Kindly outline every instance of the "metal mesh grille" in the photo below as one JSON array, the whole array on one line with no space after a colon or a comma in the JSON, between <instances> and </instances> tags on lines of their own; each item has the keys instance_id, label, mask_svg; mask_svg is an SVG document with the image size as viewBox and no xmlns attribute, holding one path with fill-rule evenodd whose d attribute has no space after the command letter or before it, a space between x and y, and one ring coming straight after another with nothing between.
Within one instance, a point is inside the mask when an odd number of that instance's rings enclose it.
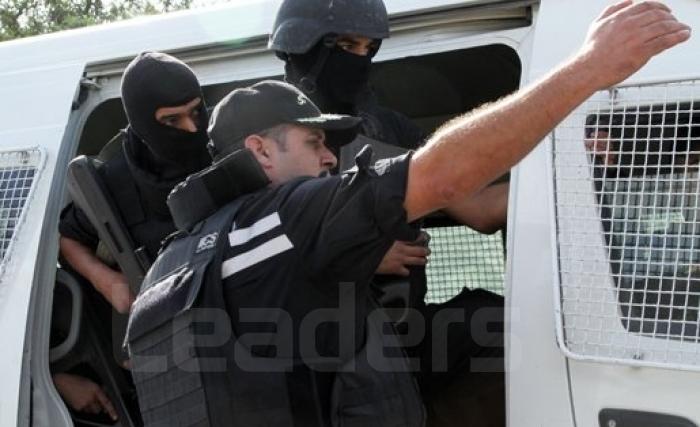
<instances>
[{"instance_id":1,"label":"metal mesh grille","mask_svg":"<svg viewBox=\"0 0 700 427\"><path fill-rule=\"evenodd\" d=\"M428 292L426 296L426 303L438 303L443 302L458 294L465 287L472 289L477 288L486 289L499 294L503 294L504 270L504 253L501 232L491 235L481 234L464 226L432 228L427 230L431 236L430 247L432 252L427 269L428 283Z\"/></svg>"},{"instance_id":2,"label":"metal mesh grille","mask_svg":"<svg viewBox=\"0 0 700 427\"><path fill-rule=\"evenodd\" d=\"M559 336L564 348L574 357L650 365L674 366L700 370L700 332L698 314L700 307L700 178L698 172L700 151L700 80L627 87L596 94L555 130L553 155L554 167L561 314Z\"/></svg>"},{"instance_id":3,"label":"metal mesh grille","mask_svg":"<svg viewBox=\"0 0 700 427\"><path fill-rule=\"evenodd\" d=\"M4 263L19 225L39 167L42 156L40 150L31 150L0 152L0 263Z\"/></svg>"}]
</instances>

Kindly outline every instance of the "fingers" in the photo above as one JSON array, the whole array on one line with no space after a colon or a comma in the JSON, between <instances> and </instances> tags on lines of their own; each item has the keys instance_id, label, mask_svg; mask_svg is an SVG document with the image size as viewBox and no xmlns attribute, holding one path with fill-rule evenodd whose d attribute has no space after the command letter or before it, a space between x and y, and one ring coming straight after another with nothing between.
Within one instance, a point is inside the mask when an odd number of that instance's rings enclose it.
<instances>
[{"instance_id":1,"label":"fingers","mask_svg":"<svg viewBox=\"0 0 700 427\"><path fill-rule=\"evenodd\" d=\"M658 35L657 35L646 42L647 47L651 55L655 55L663 51L688 40L691 34L691 28L685 25L677 22L673 25L669 25L659 28Z\"/></svg>"},{"instance_id":2,"label":"fingers","mask_svg":"<svg viewBox=\"0 0 700 427\"><path fill-rule=\"evenodd\" d=\"M659 37L662 37L669 34L673 34L682 31L690 31L690 27L677 21L676 19L669 15L668 18L650 23L639 30L640 37L646 42L653 40Z\"/></svg>"},{"instance_id":3,"label":"fingers","mask_svg":"<svg viewBox=\"0 0 700 427\"><path fill-rule=\"evenodd\" d=\"M424 230L421 230L420 233L419 237L412 243L415 245L419 245L426 246L430 243L431 238L430 234Z\"/></svg>"},{"instance_id":4,"label":"fingers","mask_svg":"<svg viewBox=\"0 0 700 427\"><path fill-rule=\"evenodd\" d=\"M597 20L601 20L606 18L625 8L630 6L632 4L632 0L625 0L609 6L601 13Z\"/></svg>"},{"instance_id":5,"label":"fingers","mask_svg":"<svg viewBox=\"0 0 700 427\"><path fill-rule=\"evenodd\" d=\"M676 19L666 5L657 1L644 1L639 3L623 2L610 7L603 12L603 18L592 25L582 55L588 67L594 70L598 88L607 88L622 81L641 68L654 56L690 38L690 28Z\"/></svg>"},{"instance_id":6,"label":"fingers","mask_svg":"<svg viewBox=\"0 0 700 427\"><path fill-rule=\"evenodd\" d=\"M635 3L627 8L619 11L620 15L624 14L630 16L643 14L652 11L660 11L668 13L671 13L671 9L665 4L661 2L657 1L643 1Z\"/></svg>"},{"instance_id":7,"label":"fingers","mask_svg":"<svg viewBox=\"0 0 700 427\"><path fill-rule=\"evenodd\" d=\"M135 299L134 295L131 291L128 283L119 281L112 284L109 294L108 300L117 312L121 314L125 314L129 312L131 306Z\"/></svg>"},{"instance_id":8,"label":"fingers","mask_svg":"<svg viewBox=\"0 0 700 427\"><path fill-rule=\"evenodd\" d=\"M402 266L398 268L396 272L396 275L403 277L407 277L410 275L410 271L404 266Z\"/></svg>"},{"instance_id":9,"label":"fingers","mask_svg":"<svg viewBox=\"0 0 700 427\"><path fill-rule=\"evenodd\" d=\"M407 257L402 260L402 264L406 266L423 266L427 265L428 261L427 257Z\"/></svg>"},{"instance_id":10,"label":"fingers","mask_svg":"<svg viewBox=\"0 0 700 427\"><path fill-rule=\"evenodd\" d=\"M625 1L610 6L602 12L598 20L609 18L616 18L625 16L630 17L637 15L647 14L651 12L660 12L671 13L671 9L665 4L658 1L644 1L635 3L632 1Z\"/></svg>"},{"instance_id":11,"label":"fingers","mask_svg":"<svg viewBox=\"0 0 700 427\"><path fill-rule=\"evenodd\" d=\"M97 388L95 395L101 407L108 415L112 420L117 420L118 416L116 411L112 403L101 388Z\"/></svg>"},{"instance_id":12,"label":"fingers","mask_svg":"<svg viewBox=\"0 0 700 427\"><path fill-rule=\"evenodd\" d=\"M422 246L403 246L398 249L401 256L406 257L422 257L424 258L430 255L430 249Z\"/></svg>"},{"instance_id":13,"label":"fingers","mask_svg":"<svg viewBox=\"0 0 700 427\"><path fill-rule=\"evenodd\" d=\"M83 406L82 408L78 408L78 411L90 414L96 415L102 412L102 409L100 403L95 400L91 400L93 401L86 402Z\"/></svg>"},{"instance_id":14,"label":"fingers","mask_svg":"<svg viewBox=\"0 0 700 427\"><path fill-rule=\"evenodd\" d=\"M631 18L631 22L636 26L640 28L647 26L656 22L663 21L670 19L673 19L673 15L668 11L657 9L653 9L642 12Z\"/></svg>"}]
</instances>

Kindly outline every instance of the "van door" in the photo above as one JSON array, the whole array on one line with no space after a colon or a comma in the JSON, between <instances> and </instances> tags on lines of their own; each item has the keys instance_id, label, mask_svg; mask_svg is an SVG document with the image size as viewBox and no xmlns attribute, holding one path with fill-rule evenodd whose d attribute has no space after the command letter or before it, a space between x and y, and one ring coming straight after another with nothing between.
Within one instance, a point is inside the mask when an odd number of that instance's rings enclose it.
<instances>
[{"instance_id":1,"label":"van door","mask_svg":"<svg viewBox=\"0 0 700 427\"><path fill-rule=\"evenodd\" d=\"M696 404L700 365L698 265L700 261L700 208L698 168L700 141L700 40L696 37L650 61L642 70L615 88L598 92L575 111L516 169L511 250L510 289L511 341L509 394L510 426L563 426L648 427L700 425L700 409ZM588 26L609 2L584 0L567 2L546 1L542 3L533 52L532 81L571 54L583 40ZM697 33L700 28L700 4L696 1L678 0L665 2Z\"/></svg>"},{"instance_id":2,"label":"van door","mask_svg":"<svg viewBox=\"0 0 700 427\"><path fill-rule=\"evenodd\" d=\"M62 191L62 182L65 169L56 170L56 164L66 165L71 153L62 143L68 139L65 131L71 115L71 108L84 67L80 64L69 64L46 68L26 69L12 69L10 60L3 59L4 69L0 74L0 96L3 106L0 116L0 335L4 341L0 353L0 403L0 425L27 425L29 421L30 381L29 361L45 360L43 372L30 372L35 391L44 389L43 384L50 384L48 369L48 335L51 298L54 281L57 250L57 235L55 231ZM54 411L39 419L33 419L34 425L62 425L66 418L60 413ZM38 295L49 297L41 299L46 306L41 308L30 305ZM13 51L13 45L0 50L0 58ZM33 318L32 309L47 315ZM32 339L41 334L44 339Z\"/></svg>"}]
</instances>

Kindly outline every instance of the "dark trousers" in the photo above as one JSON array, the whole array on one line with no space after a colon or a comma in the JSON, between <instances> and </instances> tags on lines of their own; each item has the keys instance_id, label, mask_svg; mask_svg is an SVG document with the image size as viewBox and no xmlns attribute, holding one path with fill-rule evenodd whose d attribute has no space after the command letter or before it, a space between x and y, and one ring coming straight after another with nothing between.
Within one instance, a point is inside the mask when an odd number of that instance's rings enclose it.
<instances>
[{"instance_id":1,"label":"dark trousers","mask_svg":"<svg viewBox=\"0 0 700 427\"><path fill-rule=\"evenodd\" d=\"M406 351L409 357L420 360L417 378L427 409L429 426L459 426L500 427L505 426L504 322L504 297L481 289L464 291L442 304L425 304L417 308L425 325L424 339L417 345L407 346Z\"/></svg>"}]
</instances>

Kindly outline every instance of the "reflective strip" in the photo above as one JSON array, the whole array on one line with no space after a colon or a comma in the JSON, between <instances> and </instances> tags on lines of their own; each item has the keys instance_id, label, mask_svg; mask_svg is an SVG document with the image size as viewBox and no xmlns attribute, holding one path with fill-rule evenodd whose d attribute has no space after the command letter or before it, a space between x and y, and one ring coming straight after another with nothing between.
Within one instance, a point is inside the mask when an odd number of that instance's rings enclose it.
<instances>
[{"instance_id":1,"label":"reflective strip","mask_svg":"<svg viewBox=\"0 0 700 427\"><path fill-rule=\"evenodd\" d=\"M222 263L222 278L225 279L230 276L245 269L275 256L293 248L293 245L286 235L283 234L251 250L231 258Z\"/></svg>"},{"instance_id":2,"label":"reflective strip","mask_svg":"<svg viewBox=\"0 0 700 427\"><path fill-rule=\"evenodd\" d=\"M229 234L229 242L232 247L246 243L256 237L267 232L282 224L279 216L276 212L268 216L259 220L250 227L239 229L235 229L235 223L234 228Z\"/></svg>"}]
</instances>

